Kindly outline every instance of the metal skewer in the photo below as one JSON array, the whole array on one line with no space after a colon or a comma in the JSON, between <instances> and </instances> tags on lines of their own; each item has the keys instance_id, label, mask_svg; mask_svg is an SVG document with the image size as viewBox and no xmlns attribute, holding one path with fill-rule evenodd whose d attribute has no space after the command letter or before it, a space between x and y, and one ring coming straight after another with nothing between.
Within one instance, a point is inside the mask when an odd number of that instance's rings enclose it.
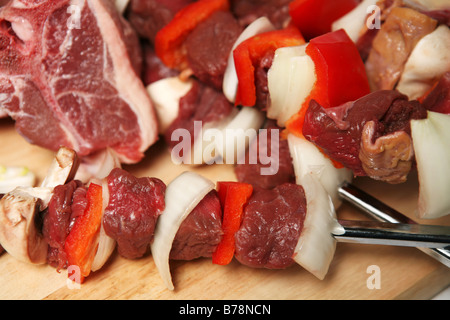
<instances>
[{"instance_id":1,"label":"metal skewer","mask_svg":"<svg viewBox=\"0 0 450 320\"><path fill-rule=\"evenodd\" d=\"M332 235L340 242L361 243L370 244L393 245L413 247L442 248L450 247L450 227L445 226L429 225L411 224L395 223L375 221L366 221L338 220L339 224L343 227L344 233L337 233Z\"/></svg>"},{"instance_id":2,"label":"metal skewer","mask_svg":"<svg viewBox=\"0 0 450 320\"><path fill-rule=\"evenodd\" d=\"M417 223L375 198L366 193L350 183L343 183L338 189L338 193L341 198L356 206L371 217L378 221L385 222L407 224L415 225ZM433 248L417 246L417 248L445 265L450 268L450 249L442 248Z\"/></svg>"}]
</instances>

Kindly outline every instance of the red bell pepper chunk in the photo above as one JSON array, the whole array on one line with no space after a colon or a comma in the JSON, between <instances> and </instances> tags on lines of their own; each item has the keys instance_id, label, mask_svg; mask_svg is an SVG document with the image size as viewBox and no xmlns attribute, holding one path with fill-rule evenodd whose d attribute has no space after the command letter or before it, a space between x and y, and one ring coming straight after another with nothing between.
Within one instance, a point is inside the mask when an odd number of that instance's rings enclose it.
<instances>
[{"instance_id":1,"label":"red bell pepper chunk","mask_svg":"<svg viewBox=\"0 0 450 320\"><path fill-rule=\"evenodd\" d=\"M356 7L360 1L358 0L294 0L289 5L289 13L293 23L302 33L307 40L311 39L331 31L332 23L346 14Z\"/></svg>"},{"instance_id":2,"label":"red bell pepper chunk","mask_svg":"<svg viewBox=\"0 0 450 320\"><path fill-rule=\"evenodd\" d=\"M370 89L366 73L364 64L355 45L344 30L341 29L312 39L307 46L306 50L306 54L311 57L315 65L316 81L310 94L301 107L299 112L289 119L286 125L288 131L301 137L305 113L312 99L316 100L320 105L326 108L335 107L343 104L347 102L356 100L370 93Z\"/></svg>"},{"instance_id":3,"label":"red bell pepper chunk","mask_svg":"<svg viewBox=\"0 0 450 320\"><path fill-rule=\"evenodd\" d=\"M284 29L262 33L252 37L244 41L235 48L233 55L238 82L235 105L252 106L256 104L255 67L261 60L269 55L273 56L276 50L281 47L294 46L305 44L304 38L297 28L292 25Z\"/></svg>"},{"instance_id":4,"label":"red bell pepper chunk","mask_svg":"<svg viewBox=\"0 0 450 320\"><path fill-rule=\"evenodd\" d=\"M223 10L224 11L229 10L229 4L228 0L199 0L188 5L176 13L174 17L167 25L157 32L155 39L155 51L158 57L162 60L164 64L171 68L181 70L187 68L187 61L185 49L183 47L184 42L188 36L195 27L217 11Z\"/></svg>"},{"instance_id":5,"label":"red bell pepper chunk","mask_svg":"<svg viewBox=\"0 0 450 320\"><path fill-rule=\"evenodd\" d=\"M253 192L253 188L251 184L236 182L218 182L218 193L223 209L223 224L222 222L223 234L222 239L212 256L212 261L214 264L225 265L231 262L235 251L235 242L234 235L239 229L242 219L245 205Z\"/></svg>"},{"instance_id":6,"label":"red bell pepper chunk","mask_svg":"<svg viewBox=\"0 0 450 320\"><path fill-rule=\"evenodd\" d=\"M74 224L65 242L65 250L69 265L74 265L79 267L80 269L81 282L90 274L92 263L94 259L98 244L97 241L99 236L102 218L102 186L92 183L91 183L87 191L87 205L83 214L75 220Z\"/></svg>"}]
</instances>

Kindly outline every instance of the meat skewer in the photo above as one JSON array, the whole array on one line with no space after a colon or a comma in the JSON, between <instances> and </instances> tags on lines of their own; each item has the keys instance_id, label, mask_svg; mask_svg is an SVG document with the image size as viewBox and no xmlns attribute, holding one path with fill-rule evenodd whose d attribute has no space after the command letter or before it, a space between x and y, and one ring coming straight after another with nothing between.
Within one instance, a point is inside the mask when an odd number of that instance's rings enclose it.
<instances>
[{"instance_id":1,"label":"meat skewer","mask_svg":"<svg viewBox=\"0 0 450 320\"><path fill-rule=\"evenodd\" d=\"M240 46L239 42L240 42L239 38L247 32L251 30L250 35L254 35L258 33L265 33L264 31L275 29L280 29L286 25L284 22L287 20L287 10L278 23L274 23L265 18L261 22L261 19L251 19L245 15L249 12L243 12L241 16L241 14L237 14L239 10L239 6L237 3L231 2L227 5L227 1L217 1L217 7L212 9L213 13L206 20L201 23L195 23L196 25L193 29L189 31L189 36L185 39L175 39L181 41L186 48L186 50L181 50L181 52L187 51L187 57L182 58L187 60L189 69L192 69L188 73L188 77L190 77L191 73L199 80L209 85L214 84L216 89L221 87L222 76L226 79L226 72L225 67L234 71L237 71L232 67L236 64L230 63L230 59L232 55L230 51L234 49L238 45ZM236 27L233 28L233 32L229 34L229 38L223 38L227 40L227 45L223 47L216 46L220 53L221 54L208 54L208 58L207 61L212 61L211 65L218 67L220 66L217 71L214 67L213 70L208 70L212 72L210 75L207 71L208 68L205 69L204 63L200 63L202 59L201 58L204 51L210 51L208 50L203 50L199 52L198 51L199 46L197 45L201 36L206 34L209 35L208 30L211 30L210 25L220 25L225 22L230 25L232 24L228 22L233 22L232 25ZM306 51L298 54L299 56L294 55L296 59L301 57L303 62L310 66L310 77L305 76L305 72L296 72L302 76L298 80L302 80L303 76L303 80L310 83L310 84L316 82L309 78L318 76L318 71L322 72L321 68L315 61L314 57L318 54L327 59L326 50L320 46L322 45L317 40L318 36L316 39L312 39L308 45L303 46L301 51ZM358 62L359 69L364 70L363 65L358 56L356 49L353 44L349 38L345 36L345 32L340 32L336 31L332 33L335 37L330 37L330 35L325 37L321 37L321 41L327 41L336 46L340 43L345 45L349 59L343 59L350 61ZM338 97L345 96L345 101L339 101L342 102L347 102L349 98L355 99L367 91L367 87L362 85L367 81L360 81L359 77L349 77L348 73L339 72L335 72L346 76L343 78L354 78L355 83L361 84L361 88L356 92L348 92L348 95L343 93L341 90L337 90L339 93ZM270 85L271 81L268 81L269 87L268 89L273 103L275 101L279 101L273 105L264 106L268 108L268 113L269 117L276 118L273 114L274 105L283 102L284 98L289 97L291 101L291 94L284 94L283 95L284 91L276 90L271 90ZM373 146L369 143L367 148L362 151L371 151L369 153L365 152L364 155L367 163L375 160L371 159L376 157L375 161L380 159L378 158L384 158L379 153L377 149L378 145L373 145ZM170 21L176 25L178 19L174 19L173 14L177 11L181 10L182 7L188 6L189 1L180 1L179 6L172 8L173 12L164 23L165 24ZM136 16L134 15L138 13L139 4L143 5L144 2L140 1L132 1L131 8L132 13L130 17L131 22L135 24L137 23ZM349 172L346 170L334 170L334 168L331 168L330 163L326 163L326 166L332 169L334 175L336 176L334 180L341 180L343 173L347 179ZM164 35L171 34L170 30L175 31L173 30L177 28L171 28L169 26L168 30L164 31L160 30L160 25L154 33L158 32L162 32L160 37L156 37L162 41L162 45L163 44L167 43L161 40L167 39ZM169 46L166 51L159 55L165 57L169 56L170 57L173 52L177 53L179 48ZM391 145L394 144L398 145L397 137L392 137L386 142L384 140L379 143L388 143ZM283 86L284 82L278 80L280 80L287 79L285 72L278 72L281 74L280 79L276 78L275 83L279 83ZM259 120L254 123L248 123L248 126L253 129L260 127L262 120ZM410 162L411 153L408 153L409 156L406 162L402 160L401 165L406 164L402 168L406 166L405 172L409 168ZM148 39L150 43L154 45L154 37L145 34L141 34L141 36ZM372 138L371 132L373 132L372 127L368 126L368 134L366 134L367 138L366 140L370 140ZM238 22L234 20L231 13L230 15L230 10L236 16L240 16L244 19ZM271 60L268 59L261 68L266 69L270 67ZM284 118L299 110L290 110L282 117L284 120L281 122L285 122ZM305 95L308 95L308 97L302 97L308 100L312 97L318 98L311 93L313 92L307 93L306 91ZM334 61L326 59L327 63L330 67L337 68L332 62ZM294 85L295 88L302 87L297 81L293 81L290 85ZM223 126L226 124L213 122L211 125L215 127ZM185 69L183 70L177 70L182 72L186 71L184 63L185 62L183 59L183 68L177 64L178 69ZM259 113L251 108L247 110L247 107L244 111L248 114L252 109L251 113ZM262 52L264 51L258 53L260 54L264 53L264 58L269 58L269 52ZM294 148L301 151L307 147L303 145ZM258 116L263 117L259 114L250 114L251 118L258 118ZM295 44L304 43L303 39L296 39ZM200 11L195 11L191 5L187 11L182 11L185 13L191 10L198 13ZM379 172L378 167L373 168L369 167L370 171ZM214 43L215 36L211 36L211 41L206 41L209 43ZM235 88L237 84L235 79L235 81L231 83L231 87ZM448 27L441 25L443 31L448 31ZM161 49L161 46L156 46L156 51L160 51L165 49ZM437 42L441 39L445 39L445 35L441 37L436 37L439 39L435 41ZM271 68L272 77L276 68ZM435 21L431 25L430 29L433 29L435 25ZM146 19L151 21L156 20L153 16L149 19ZM240 23L243 27L247 26L249 28L244 29L239 26ZM298 108L298 103L294 103L294 108ZM217 113L217 109L216 107L212 113L210 114ZM347 88L353 88L354 86L348 84ZM287 63L287 66L291 67L293 63ZM223 84L225 87L227 81L223 80ZM317 78L318 83L322 82L321 79ZM225 117L226 122L230 120L228 117ZM340 83L342 81L334 81L336 86L336 83ZM225 111L229 112L229 105ZM136 29L140 29L145 30L145 28L141 28L137 27ZM332 103L330 100L330 104L338 103L335 101ZM352 68L344 68L347 70L354 69ZM235 96L235 92L231 94L231 96ZM266 91L264 97L268 96ZM402 135L402 142L405 135ZM262 85L257 85L258 89ZM275 91L280 91L277 95ZM279 110L275 110L276 115ZM330 184L335 184L333 180ZM125 6L126 1L122 2ZM285 106L281 107L284 111ZM121 1L117 1L117 3L122 3ZM225 94L227 90L223 89ZM167 113L165 112L164 116L167 116ZM189 119L190 120L194 120L197 118ZM312 54L317 50L316 54ZM196 108L197 111L201 108ZM228 97L229 100L235 100L231 99ZM291 109L292 105L288 108ZM209 160L215 160L213 159L206 159ZM227 32L231 32L229 29ZM430 36L432 31L430 30ZM340 41L336 41L337 38ZM440 41L444 43L446 41ZM214 44L210 46L214 47ZM292 57L288 59L290 61ZM437 69L443 69L442 67ZM211 81L212 78L215 81ZM240 94L244 94L242 91ZM247 120L250 117L246 117ZM279 118L278 121L282 121ZM178 125L174 126L178 128ZM198 147L193 149L199 149ZM205 121L204 117L202 120ZM255 20L251 22L250 24L251 20ZM254 63L256 61L251 61ZM190 121L188 121L190 126ZM153 13L156 15L156 12ZM244 30L244 33L241 32ZM198 104L195 105L198 107ZM334 185L331 186L334 188ZM406 11L410 11L409 9ZM236 42L233 40L237 40ZM276 99L276 95L278 98ZM226 34L222 35L225 36ZM419 56L420 59L420 53Z\"/></svg>"},{"instance_id":2,"label":"meat skewer","mask_svg":"<svg viewBox=\"0 0 450 320\"><path fill-rule=\"evenodd\" d=\"M137 179L118 167L102 182L92 181L101 190L98 210L102 210L102 223L93 239L101 247L101 242L98 238L103 227L103 240L110 244L99 253L94 249L91 263L87 265L94 271L99 269L107 260L117 242L120 255L133 260L144 255L149 244L157 267L167 287L173 291L170 272L169 259L189 260L201 257L210 257L215 251L223 231L221 223L228 211L218 204L214 183L192 172L186 172L175 179L167 187L158 179L143 178ZM337 219L330 197L317 179L311 175L305 178L303 186L295 184L284 184L272 190L254 189L254 196L242 202L245 206L242 224L235 234L235 255L240 262L251 267L264 267L274 269L285 268L296 262L322 280L325 276L334 254L336 241L356 241L360 243L371 243L415 246L421 241L420 246L435 247L447 246L450 242L448 227L427 227L437 234L424 238L419 229L417 233L394 232L380 233L379 225L366 225ZM208 209L203 212L218 211L220 215L201 217L197 215L195 224L201 220L208 230L214 230L205 221L217 220L213 237L192 239L203 229L188 229L188 233L195 233L188 238L181 236L180 231L193 212L199 212L206 204ZM49 257L59 257L58 268L64 267L65 260L79 262L76 241L81 241L69 231L63 252L55 253L55 241L49 249ZM75 176L73 170L62 167L58 170L51 168L48 178L57 177L61 184L54 189L66 186L66 179ZM384 228L396 231L407 228L412 229L419 227L403 224L382 224ZM32 232L43 249L48 239L55 239L55 232L52 238L42 237L38 228ZM75 197L79 190L83 191L81 184L71 180L67 184L73 186L73 194L69 195L69 201L75 203L70 197ZM44 263L47 250L42 249L39 260L29 259L30 263ZM192 243L207 248L200 253L191 254ZM252 227L262 213L269 222L258 224L257 230ZM47 219L44 214L44 234L52 234ZM269 237L269 242L254 243L255 236ZM88 187L86 197L89 208L97 204L90 202L91 186ZM265 253L255 260L252 252L256 246L257 250ZM147 230L142 229L142 225L148 225L147 216L155 223ZM76 168L73 152L69 162L69 168ZM27 224L33 224L39 215L40 208ZM54 195L49 201L46 195L50 212L54 205ZM130 209L130 203L139 204L132 210L122 210L125 204ZM101 255L102 262L93 264L94 256ZM58 156L71 155L66 148ZM75 217L72 228L77 230L77 221ZM147 210L141 211L144 202L148 204ZM24 233L29 246L33 245ZM119 223L122 227L111 231ZM75 247L74 251L66 251L70 247ZM267 212L260 211L264 206ZM87 276L89 272L81 274Z\"/></svg>"},{"instance_id":3,"label":"meat skewer","mask_svg":"<svg viewBox=\"0 0 450 320\"><path fill-rule=\"evenodd\" d=\"M338 189L339 196L343 199L354 205L373 219L380 221L392 223L414 224L415 222L392 208L353 185L349 183L343 183ZM450 250L443 248L425 248L419 247L418 249L422 251L448 267L450 267Z\"/></svg>"},{"instance_id":4,"label":"meat skewer","mask_svg":"<svg viewBox=\"0 0 450 320\"><path fill-rule=\"evenodd\" d=\"M296 242L298 235L298 243L302 243L302 245L297 245L294 252L293 259L320 278L323 278L327 271L329 263L332 258L336 239L342 239L345 229L350 230L346 222L336 220L333 214L334 209L327 200L327 193L319 190L323 196L321 203L318 199L314 199L316 203L316 216L311 215L310 210L313 197L309 194L310 190L307 186L305 189L307 206L308 215L306 212L295 212L299 216L303 216L301 219L302 224L307 224L311 217L315 217L315 221L324 222L318 225L314 224L315 228L319 235L309 233L305 234L302 229L297 228L294 238ZM170 273L168 260L172 258L171 250L173 245L172 241L176 241L179 229L182 227L182 222L190 216L192 210L180 210L182 219L175 224L169 222L165 225L170 227L170 242L164 241L168 239L157 237L152 244L155 248L154 252L161 260L157 263L158 267L163 269L162 273L166 284L169 288L173 288L170 282ZM194 192L193 195L197 199L195 204L200 204L201 200L213 191L213 183L207 183L208 187L204 190L202 189L203 194L199 195ZM248 261L249 266L254 262L246 260L245 250L236 250L240 261ZM319 245L324 247L325 251L323 255L312 254L313 251L317 251ZM158 253L158 244L162 244L164 248L162 255ZM151 237L145 240L143 245L145 249L151 241ZM138 254L130 256L136 258L143 254L145 250L139 250ZM134 212L125 216L124 219L132 218L134 220ZM278 261L269 261L268 265L272 266ZM194 209L193 204L188 202L189 209ZM322 240L322 236L326 237L326 241L317 241L318 239ZM103 192L106 188L105 184L101 184ZM289 264L292 257L289 256L286 263ZM166 228L161 227L163 231L156 234L164 233ZM165 219L166 215L162 212L161 217ZM319 270L315 269L316 265L320 265ZM104 212L106 205L104 205L102 211ZM317 212L321 213L318 218ZM306 186L309 183L305 182ZM305 230L310 230L306 227ZM282 237L281 240L286 240ZM436 243L431 246L436 246ZM119 253L121 252L119 246ZM301 186L296 188L302 188Z\"/></svg>"},{"instance_id":5,"label":"meat skewer","mask_svg":"<svg viewBox=\"0 0 450 320\"><path fill-rule=\"evenodd\" d=\"M360 221L338 220L339 224L344 228L345 234L336 234L334 235L338 242L345 242L371 244L381 244L430 248L442 249L449 245L450 235L450 227L429 225L392 223L375 221Z\"/></svg>"}]
</instances>

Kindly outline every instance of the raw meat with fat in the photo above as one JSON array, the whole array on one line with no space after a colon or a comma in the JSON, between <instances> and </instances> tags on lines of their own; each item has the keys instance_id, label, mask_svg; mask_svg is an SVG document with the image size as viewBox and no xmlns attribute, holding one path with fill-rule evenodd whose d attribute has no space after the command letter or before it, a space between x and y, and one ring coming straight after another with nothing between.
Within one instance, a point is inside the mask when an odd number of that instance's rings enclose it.
<instances>
[{"instance_id":1,"label":"raw meat with fat","mask_svg":"<svg viewBox=\"0 0 450 320\"><path fill-rule=\"evenodd\" d=\"M29 142L54 150L63 145L73 149L82 157L108 147L114 150L122 163L135 163L142 159L144 153L157 139L157 123L151 101L139 76L142 62L142 57L138 37L126 21L119 14L110 0L13 0L0 9L0 110L6 111L16 122L16 128Z\"/></svg>"}]
</instances>

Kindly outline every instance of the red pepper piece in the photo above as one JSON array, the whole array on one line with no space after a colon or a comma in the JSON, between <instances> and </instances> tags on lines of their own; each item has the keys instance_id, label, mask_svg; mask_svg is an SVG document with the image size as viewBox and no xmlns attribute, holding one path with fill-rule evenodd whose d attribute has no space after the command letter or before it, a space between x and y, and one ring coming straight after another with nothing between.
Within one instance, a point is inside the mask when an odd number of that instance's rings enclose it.
<instances>
[{"instance_id":1,"label":"red pepper piece","mask_svg":"<svg viewBox=\"0 0 450 320\"><path fill-rule=\"evenodd\" d=\"M222 239L212 256L212 261L214 264L225 265L231 262L235 251L235 242L234 235L239 229L242 219L245 205L253 192L253 188L251 184L236 182L218 182L218 193L223 209L223 224L222 222L223 234Z\"/></svg>"},{"instance_id":2,"label":"red pepper piece","mask_svg":"<svg viewBox=\"0 0 450 320\"><path fill-rule=\"evenodd\" d=\"M335 107L343 104L347 102L356 100L370 93L370 89L366 73L364 64L355 45L343 29L314 38L311 40L306 49L306 54L310 56L315 65L316 82L310 94L303 104L298 113L289 119L286 125L288 131L302 137L302 129L304 120L304 116L311 100L314 99L321 105L326 108Z\"/></svg>"},{"instance_id":3,"label":"red pepper piece","mask_svg":"<svg viewBox=\"0 0 450 320\"><path fill-rule=\"evenodd\" d=\"M360 1L356 0L295 0L290 3L289 8L289 12L293 24L301 31L304 36L308 40L326 33L330 32L331 30L332 23L356 7Z\"/></svg>"},{"instance_id":4,"label":"red pepper piece","mask_svg":"<svg viewBox=\"0 0 450 320\"><path fill-rule=\"evenodd\" d=\"M229 4L228 0L199 0L188 5L176 13L173 19L163 28L156 34L155 41L155 50L158 57L162 60L164 64L171 68L181 70L187 68L187 61L185 49L183 47L184 42L192 30L200 23L205 20L215 12L222 10L229 10Z\"/></svg>"},{"instance_id":5,"label":"red pepper piece","mask_svg":"<svg viewBox=\"0 0 450 320\"><path fill-rule=\"evenodd\" d=\"M297 28L292 25L284 29L266 32L259 34L244 41L236 47L233 54L236 72L238 79L238 87L235 104L252 107L256 102L255 68L263 58L274 54L276 50L281 47L294 46L305 44L304 38Z\"/></svg>"},{"instance_id":6,"label":"red pepper piece","mask_svg":"<svg viewBox=\"0 0 450 320\"><path fill-rule=\"evenodd\" d=\"M87 199L87 206L83 214L75 220L75 222L65 242L65 250L69 265L74 265L80 267L81 283L90 273L92 264L97 248L98 243L97 242L100 230L102 217L102 187L91 182L86 195Z\"/></svg>"}]
</instances>

